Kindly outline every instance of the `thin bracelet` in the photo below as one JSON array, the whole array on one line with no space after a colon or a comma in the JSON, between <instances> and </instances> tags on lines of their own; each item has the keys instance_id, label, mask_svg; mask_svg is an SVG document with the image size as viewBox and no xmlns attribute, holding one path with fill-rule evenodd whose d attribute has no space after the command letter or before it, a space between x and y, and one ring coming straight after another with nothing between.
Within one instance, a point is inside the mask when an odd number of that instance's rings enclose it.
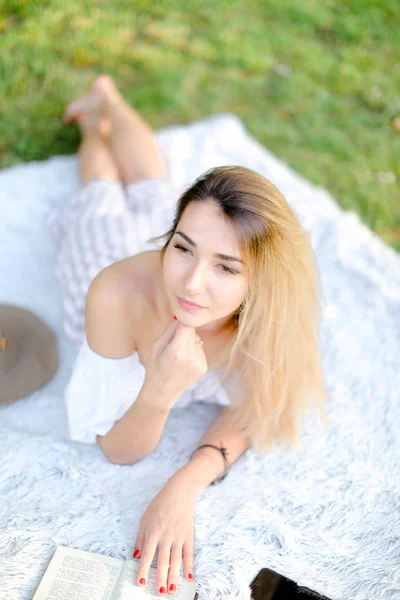
<instances>
[{"instance_id":1,"label":"thin bracelet","mask_svg":"<svg viewBox=\"0 0 400 600\"><path fill-rule=\"evenodd\" d=\"M223 457L225 470L222 474L209 484L214 485L224 480L227 474L228 464L227 459L226 457L228 453L226 448L224 447L220 447L210 444L203 444L194 450L191 455L190 458L191 459L194 453L198 450L204 447L210 447L220 451ZM222 441L221 444L222 446Z\"/></svg>"}]
</instances>

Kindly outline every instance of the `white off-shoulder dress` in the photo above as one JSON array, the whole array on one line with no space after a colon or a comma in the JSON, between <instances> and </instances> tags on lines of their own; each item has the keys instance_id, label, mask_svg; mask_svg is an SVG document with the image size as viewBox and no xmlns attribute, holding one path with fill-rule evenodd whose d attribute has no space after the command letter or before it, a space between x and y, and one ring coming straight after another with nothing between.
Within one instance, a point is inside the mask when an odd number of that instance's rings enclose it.
<instances>
[{"instance_id":1,"label":"white off-shoulder dress","mask_svg":"<svg viewBox=\"0 0 400 600\"><path fill-rule=\"evenodd\" d=\"M83 186L72 200L60 209L53 210L48 219L48 231L56 250L56 275L62 289L63 309L63 327L68 338L79 346L72 373L64 393L67 411L70 439L87 443L96 443L96 434L105 435L135 401L144 382L146 368L141 363L137 352L125 358L115 359L106 358L93 351L88 344L85 329L85 302L90 283L99 272L114 262L143 251L158 249L162 246L149 243L148 239L168 231L172 225L177 200L185 185L178 186L167 180L149 178L124 186L119 182L102 179L94 180ZM227 406L231 404L229 396L221 383L221 369L209 371L192 385L178 400L174 407L182 408L194 401L205 401Z\"/></svg>"}]
</instances>

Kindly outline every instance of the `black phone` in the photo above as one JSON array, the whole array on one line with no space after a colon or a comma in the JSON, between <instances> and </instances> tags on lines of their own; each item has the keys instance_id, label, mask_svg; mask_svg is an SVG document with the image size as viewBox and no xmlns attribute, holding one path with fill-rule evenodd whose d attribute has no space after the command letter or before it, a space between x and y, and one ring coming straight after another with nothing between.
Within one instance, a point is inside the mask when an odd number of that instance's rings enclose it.
<instances>
[{"instance_id":1,"label":"black phone","mask_svg":"<svg viewBox=\"0 0 400 600\"><path fill-rule=\"evenodd\" d=\"M256 600L330 600L329 598L307 588L299 586L292 580L268 568L262 568L250 584L251 594L251 599Z\"/></svg>"}]
</instances>

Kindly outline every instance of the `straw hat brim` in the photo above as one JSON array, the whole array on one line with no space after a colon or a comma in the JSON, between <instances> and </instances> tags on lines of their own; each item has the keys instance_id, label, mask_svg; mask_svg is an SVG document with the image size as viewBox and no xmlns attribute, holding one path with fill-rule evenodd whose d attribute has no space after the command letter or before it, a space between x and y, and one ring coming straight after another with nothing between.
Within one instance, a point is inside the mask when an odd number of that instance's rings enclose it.
<instances>
[{"instance_id":1,"label":"straw hat brim","mask_svg":"<svg viewBox=\"0 0 400 600\"><path fill-rule=\"evenodd\" d=\"M0 404L9 404L28 395L43 386L57 371L58 363L57 340L55 334L45 322L29 310L13 305L0 304L0 338L3 342L0 347Z\"/></svg>"}]
</instances>

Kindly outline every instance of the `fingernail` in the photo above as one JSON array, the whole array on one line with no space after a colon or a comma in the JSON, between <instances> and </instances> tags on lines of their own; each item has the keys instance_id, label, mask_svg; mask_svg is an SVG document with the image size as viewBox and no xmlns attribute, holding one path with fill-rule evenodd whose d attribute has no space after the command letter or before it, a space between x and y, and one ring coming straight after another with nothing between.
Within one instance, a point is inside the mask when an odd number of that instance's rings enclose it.
<instances>
[{"instance_id":1,"label":"fingernail","mask_svg":"<svg viewBox=\"0 0 400 600\"><path fill-rule=\"evenodd\" d=\"M175 584L171 584L169 590L172 591L176 591L176 586Z\"/></svg>"},{"instance_id":2,"label":"fingernail","mask_svg":"<svg viewBox=\"0 0 400 600\"><path fill-rule=\"evenodd\" d=\"M164 586L161 586L159 590L159 593L166 593L166 590Z\"/></svg>"},{"instance_id":3,"label":"fingernail","mask_svg":"<svg viewBox=\"0 0 400 600\"><path fill-rule=\"evenodd\" d=\"M135 556L135 558L139 556L140 552L140 550L138 549L136 549L133 555L134 558Z\"/></svg>"},{"instance_id":4,"label":"fingernail","mask_svg":"<svg viewBox=\"0 0 400 600\"><path fill-rule=\"evenodd\" d=\"M177 318L174 314L174 320L177 320Z\"/></svg>"},{"instance_id":5,"label":"fingernail","mask_svg":"<svg viewBox=\"0 0 400 600\"><path fill-rule=\"evenodd\" d=\"M188 576L189 579L193 579L193 574L191 573L189 573Z\"/></svg>"},{"instance_id":6,"label":"fingernail","mask_svg":"<svg viewBox=\"0 0 400 600\"><path fill-rule=\"evenodd\" d=\"M141 585L145 585L146 583L146 582L145 578L141 578L139 581L139 582Z\"/></svg>"}]
</instances>

